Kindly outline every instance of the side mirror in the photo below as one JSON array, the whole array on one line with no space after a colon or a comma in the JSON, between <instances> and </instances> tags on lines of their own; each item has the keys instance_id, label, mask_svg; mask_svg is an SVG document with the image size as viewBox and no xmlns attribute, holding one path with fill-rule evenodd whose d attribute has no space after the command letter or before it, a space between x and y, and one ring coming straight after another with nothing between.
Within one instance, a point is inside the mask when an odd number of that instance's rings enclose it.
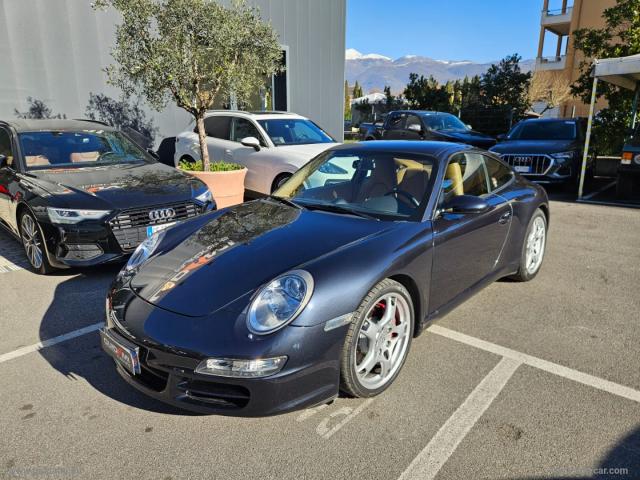
<instances>
[{"instance_id":1,"label":"side mirror","mask_svg":"<svg viewBox=\"0 0 640 480\"><path fill-rule=\"evenodd\" d=\"M258 139L254 137L246 137L241 140L241 143L243 146L250 147L254 148L255 151L260 151L261 149L260 143Z\"/></svg>"},{"instance_id":2,"label":"side mirror","mask_svg":"<svg viewBox=\"0 0 640 480\"><path fill-rule=\"evenodd\" d=\"M421 126L417 124L412 124L407 127L408 130L419 133L422 133L423 130Z\"/></svg>"},{"instance_id":3,"label":"side mirror","mask_svg":"<svg viewBox=\"0 0 640 480\"><path fill-rule=\"evenodd\" d=\"M468 124L465 125L468 130L473 130L473 129L472 125Z\"/></svg>"},{"instance_id":4,"label":"side mirror","mask_svg":"<svg viewBox=\"0 0 640 480\"><path fill-rule=\"evenodd\" d=\"M496 138L498 142L501 142L506 140L507 139L507 135L505 134L498 134Z\"/></svg>"},{"instance_id":5,"label":"side mirror","mask_svg":"<svg viewBox=\"0 0 640 480\"><path fill-rule=\"evenodd\" d=\"M468 214L477 214L485 212L490 209L490 205L483 199L477 196L465 195L459 195L451 198L445 202L441 209L441 211L445 213Z\"/></svg>"},{"instance_id":6,"label":"side mirror","mask_svg":"<svg viewBox=\"0 0 640 480\"><path fill-rule=\"evenodd\" d=\"M159 160L160 158L160 157L157 152L150 148L148 150L147 148L147 153L149 153L154 159Z\"/></svg>"},{"instance_id":7,"label":"side mirror","mask_svg":"<svg viewBox=\"0 0 640 480\"><path fill-rule=\"evenodd\" d=\"M6 155L2 154L0 154L0 168L6 168L8 165L8 159Z\"/></svg>"}]
</instances>

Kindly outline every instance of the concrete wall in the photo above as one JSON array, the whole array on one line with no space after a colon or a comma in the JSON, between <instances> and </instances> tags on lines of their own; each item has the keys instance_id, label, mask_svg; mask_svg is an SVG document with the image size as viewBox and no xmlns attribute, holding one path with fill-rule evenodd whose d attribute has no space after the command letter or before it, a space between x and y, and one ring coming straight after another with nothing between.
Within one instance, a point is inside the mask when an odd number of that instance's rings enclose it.
<instances>
[{"instance_id":1,"label":"concrete wall","mask_svg":"<svg viewBox=\"0 0 640 480\"><path fill-rule=\"evenodd\" d=\"M90 0L1 0L0 5L0 118L6 119L15 118L14 109L26 110L28 96L44 101L54 112L66 114L67 118L84 118L90 92L102 93L118 99L120 92L107 85L102 69L112 61L110 53L118 16L115 12L94 12L90 6ZM289 48L289 109L311 118L336 137L342 139L346 0L249 0L261 10L264 20L270 21L280 35L281 43ZM157 141L166 136L172 136L187 128L191 118L181 110L171 106L159 113L150 111L159 130Z\"/></svg>"}]
</instances>

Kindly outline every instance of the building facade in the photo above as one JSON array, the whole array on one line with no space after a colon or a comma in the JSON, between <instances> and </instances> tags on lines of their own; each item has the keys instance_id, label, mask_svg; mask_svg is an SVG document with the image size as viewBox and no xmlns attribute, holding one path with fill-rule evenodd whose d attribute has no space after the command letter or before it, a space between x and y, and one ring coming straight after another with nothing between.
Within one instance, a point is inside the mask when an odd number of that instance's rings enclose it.
<instances>
[{"instance_id":1,"label":"building facade","mask_svg":"<svg viewBox=\"0 0 640 480\"><path fill-rule=\"evenodd\" d=\"M71 118L85 118L91 107L90 98L101 95L117 101L121 93L107 84L103 69L112 62L110 52L114 41L115 27L120 18L115 11L93 11L90 0L3 0L0 6L0 119L13 118L31 108L49 108L52 115L59 114ZM292 111L311 118L339 140L343 139L343 106L346 0L248 0L249 4L257 7L265 21L270 22L279 35L287 71L272 80L272 106L277 109ZM155 144L163 138L173 136L187 128L191 122L189 115L171 104L162 112L151 111L142 104L144 110L156 129ZM134 104L138 99L129 99Z\"/></svg>"},{"instance_id":2,"label":"building facade","mask_svg":"<svg viewBox=\"0 0 640 480\"><path fill-rule=\"evenodd\" d=\"M580 77L580 65L584 58L581 53L575 50L571 33L580 28L601 28L606 25L602 15L604 10L615 5L616 0L559 0L543 0L539 41L536 65L536 69L562 72L572 84ZM576 98L564 103L558 110L558 115L562 117L581 116L587 116L590 107ZM605 107L606 103L603 98L596 107L599 109Z\"/></svg>"}]
</instances>

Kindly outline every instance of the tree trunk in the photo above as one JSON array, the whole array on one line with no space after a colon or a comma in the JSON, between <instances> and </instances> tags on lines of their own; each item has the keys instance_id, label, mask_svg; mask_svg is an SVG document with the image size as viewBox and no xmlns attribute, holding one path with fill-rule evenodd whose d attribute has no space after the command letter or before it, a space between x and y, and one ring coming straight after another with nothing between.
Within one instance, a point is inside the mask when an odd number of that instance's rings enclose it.
<instances>
[{"instance_id":1,"label":"tree trunk","mask_svg":"<svg viewBox=\"0 0 640 480\"><path fill-rule=\"evenodd\" d=\"M196 122L198 133L199 143L200 149L200 153L203 164L203 171L208 172L210 169L210 162L207 145L205 128L204 123L204 115L200 115L196 117Z\"/></svg>"}]
</instances>

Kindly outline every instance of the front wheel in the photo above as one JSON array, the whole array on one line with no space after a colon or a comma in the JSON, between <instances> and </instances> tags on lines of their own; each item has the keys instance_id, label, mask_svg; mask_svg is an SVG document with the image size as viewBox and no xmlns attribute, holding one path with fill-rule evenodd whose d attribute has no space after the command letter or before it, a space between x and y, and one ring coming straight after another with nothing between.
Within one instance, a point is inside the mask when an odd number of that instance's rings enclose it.
<instances>
[{"instance_id":1,"label":"front wheel","mask_svg":"<svg viewBox=\"0 0 640 480\"><path fill-rule=\"evenodd\" d=\"M547 224L546 217L540 209L537 209L530 220L524 240L521 254L520 265L517 273L510 278L521 282L532 280L537 274L542 264L545 252L547 232Z\"/></svg>"},{"instance_id":2,"label":"front wheel","mask_svg":"<svg viewBox=\"0 0 640 480\"><path fill-rule=\"evenodd\" d=\"M34 216L29 212L25 212L20 219L20 230L21 238L24 250L32 269L37 273L42 274L49 274L53 269L49 263L47 257L41 230Z\"/></svg>"},{"instance_id":3,"label":"front wheel","mask_svg":"<svg viewBox=\"0 0 640 480\"><path fill-rule=\"evenodd\" d=\"M414 331L414 308L408 291L399 283L390 279L385 279L374 287L364 299L355 314L346 336L341 358L341 376L340 387L342 391L354 397L372 397L384 391L397 377L408 355Z\"/></svg>"}]
</instances>

